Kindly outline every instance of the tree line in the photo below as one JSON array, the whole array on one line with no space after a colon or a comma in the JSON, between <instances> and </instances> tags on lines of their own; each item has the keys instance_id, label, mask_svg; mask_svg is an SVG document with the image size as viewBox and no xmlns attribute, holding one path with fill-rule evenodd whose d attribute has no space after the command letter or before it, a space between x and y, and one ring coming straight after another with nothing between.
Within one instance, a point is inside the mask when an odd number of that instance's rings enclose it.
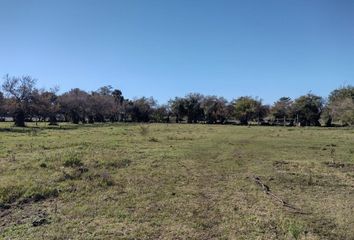
<instances>
[{"instance_id":1,"label":"tree line","mask_svg":"<svg viewBox=\"0 0 354 240\"><path fill-rule=\"evenodd\" d=\"M335 125L348 126L354 125L354 86L346 86L333 90L326 99L311 93L299 97L294 100L288 97L282 97L271 106L263 104L261 99L248 96L243 96L228 102L224 97L208 96L197 93L191 93L183 97L177 97L160 106L152 97L148 98L126 99L121 91L110 86L104 86L95 91L88 92L78 88L59 94L58 88L48 89L40 89L36 87L36 80L30 76L15 77L7 75L3 78L2 89L0 93L0 122L11 118L16 126L24 127L26 121L48 121L50 125L55 125L59 122L85 123L106 122L160 122L164 123L177 122L219 124L241 124L246 125L251 123L263 125L272 125L331 126Z\"/></svg>"}]
</instances>

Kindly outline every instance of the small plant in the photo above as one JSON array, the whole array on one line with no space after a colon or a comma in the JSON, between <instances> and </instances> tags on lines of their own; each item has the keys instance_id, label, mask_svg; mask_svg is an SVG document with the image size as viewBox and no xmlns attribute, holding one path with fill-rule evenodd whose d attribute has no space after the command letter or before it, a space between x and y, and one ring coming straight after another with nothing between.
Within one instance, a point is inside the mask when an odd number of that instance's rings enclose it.
<instances>
[{"instance_id":1,"label":"small plant","mask_svg":"<svg viewBox=\"0 0 354 240\"><path fill-rule=\"evenodd\" d=\"M81 158L81 154L78 152L70 152L66 154L64 160L64 166L67 167L78 167L83 165Z\"/></svg>"},{"instance_id":2,"label":"small plant","mask_svg":"<svg viewBox=\"0 0 354 240\"><path fill-rule=\"evenodd\" d=\"M124 168L128 167L131 163L132 161L128 159L122 159L124 160L116 161L110 161L105 164L109 167L118 168Z\"/></svg>"},{"instance_id":3,"label":"small plant","mask_svg":"<svg viewBox=\"0 0 354 240\"><path fill-rule=\"evenodd\" d=\"M38 136L39 130L35 128L30 128L32 129L28 132L29 136L36 137L34 136Z\"/></svg>"},{"instance_id":4,"label":"small plant","mask_svg":"<svg viewBox=\"0 0 354 240\"><path fill-rule=\"evenodd\" d=\"M100 174L100 178L101 178L100 184L103 186L112 186L114 185L114 181L111 175L107 172L102 172L104 173Z\"/></svg>"},{"instance_id":5,"label":"small plant","mask_svg":"<svg viewBox=\"0 0 354 240\"><path fill-rule=\"evenodd\" d=\"M47 199L53 197L58 197L59 193L58 189L54 188L45 187L41 186L35 186L28 189L27 190L23 197L23 202L28 202L32 201L36 202Z\"/></svg>"},{"instance_id":6,"label":"small plant","mask_svg":"<svg viewBox=\"0 0 354 240\"><path fill-rule=\"evenodd\" d=\"M40 166L42 168L47 168L47 164L45 163L41 163Z\"/></svg>"},{"instance_id":7,"label":"small plant","mask_svg":"<svg viewBox=\"0 0 354 240\"><path fill-rule=\"evenodd\" d=\"M331 148L330 157L331 155L332 163L335 164L335 148Z\"/></svg>"},{"instance_id":8,"label":"small plant","mask_svg":"<svg viewBox=\"0 0 354 240\"><path fill-rule=\"evenodd\" d=\"M152 142L159 142L159 140L157 138L153 137L149 138L149 141Z\"/></svg>"},{"instance_id":9,"label":"small plant","mask_svg":"<svg viewBox=\"0 0 354 240\"><path fill-rule=\"evenodd\" d=\"M313 177L313 171L310 169L314 169L314 163L311 163L311 167L307 170L309 171L308 174L308 182L307 182L309 186L313 185L315 183Z\"/></svg>"},{"instance_id":10,"label":"small plant","mask_svg":"<svg viewBox=\"0 0 354 240\"><path fill-rule=\"evenodd\" d=\"M149 131L149 126L148 125L144 126L145 125L140 125L139 128L139 133L143 136L144 136L148 135Z\"/></svg>"},{"instance_id":11,"label":"small plant","mask_svg":"<svg viewBox=\"0 0 354 240\"><path fill-rule=\"evenodd\" d=\"M295 239L299 239L303 231L303 226L300 224L293 222L289 224L288 229L289 232L291 236Z\"/></svg>"},{"instance_id":12,"label":"small plant","mask_svg":"<svg viewBox=\"0 0 354 240\"><path fill-rule=\"evenodd\" d=\"M14 202L20 197L24 194L24 190L23 186L16 186L11 185L4 187L0 187L0 205L2 204L6 204Z\"/></svg>"}]
</instances>

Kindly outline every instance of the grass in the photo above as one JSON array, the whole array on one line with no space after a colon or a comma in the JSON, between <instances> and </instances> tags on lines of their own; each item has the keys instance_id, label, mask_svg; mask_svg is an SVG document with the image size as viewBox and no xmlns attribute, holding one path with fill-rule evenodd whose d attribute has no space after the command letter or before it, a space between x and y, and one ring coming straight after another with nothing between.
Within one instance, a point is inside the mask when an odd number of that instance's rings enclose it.
<instances>
[{"instance_id":1,"label":"grass","mask_svg":"<svg viewBox=\"0 0 354 240\"><path fill-rule=\"evenodd\" d=\"M58 127L48 127L43 124L26 128L12 128L10 123L0 123L0 239L322 239L354 239L354 129L347 129L219 126L215 125L159 124L140 125L136 124L103 124L79 126L64 124ZM288 208L262 190L253 180L256 175L278 197L295 207L298 211Z\"/></svg>"}]
</instances>

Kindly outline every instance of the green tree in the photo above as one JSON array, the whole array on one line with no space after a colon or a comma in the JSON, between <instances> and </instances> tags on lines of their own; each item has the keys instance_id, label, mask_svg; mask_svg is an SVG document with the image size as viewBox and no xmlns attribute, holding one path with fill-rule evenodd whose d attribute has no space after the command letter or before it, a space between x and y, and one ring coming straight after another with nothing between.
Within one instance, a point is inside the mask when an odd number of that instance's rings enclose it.
<instances>
[{"instance_id":1,"label":"green tree","mask_svg":"<svg viewBox=\"0 0 354 240\"><path fill-rule=\"evenodd\" d=\"M33 101L31 103L31 109L32 113L36 115L40 120L49 120L49 125L57 125L57 115L59 114L60 108L57 94L58 88L54 88L49 91L43 89L34 91L33 97Z\"/></svg>"},{"instance_id":2,"label":"green tree","mask_svg":"<svg viewBox=\"0 0 354 240\"><path fill-rule=\"evenodd\" d=\"M345 86L347 87L342 87L331 92L329 96L327 105L326 110L322 116L322 118L327 120L330 125L332 121L339 123L342 125L354 125L354 86Z\"/></svg>"},{"instance_id":3,"label":"green tree","mask_svg":"<svg viewBox=\"0 0 354 240\"><path fill-rule=\"evenodd\" d=\"M299 124L302 126L320 126L320 122L319 121L321 114L323 110L324 101L322 97L310 93L308 94L297 98L293 104L293 116L296 120L297 124Z\"/></svg>"},{"instance_id":4,"label":"green tree","mask_svg":"<svg viewBox=\"0 0 354 240\"><path fill-rule=\"evenodd\" d=\"M197 93L189 93L185 98L185 106L187 118L187 122L190 123L196 123L201 120L203 120L204 114L204 112L201 105L202 103L203 96L201 94Z\"/></svg>"},{"instance_id":5,"label":"green tree","mask_svg":"<svg viewBox=\"0 0 354 240\"><path fill-rule=\"evenodd\" d=\"M90 95L86 92L78 88L75 88L63 94L59 97L59 102L61 106L61 111L64 115L66 119L66 120L70 120L72 123L77 124L81 121L82 123L86 123L86 120L88 116L89 116L91 111L90 106L90 100L89 102Z\"/></svg>"},{"instance_id":6,"label":"green tree","mask_svg":"<svg viewBox=\"0 0 354 240\"><path fill-rule=\"evenodd\" d=\"M207 123L218 123L216 122L222 123L226 120L227 116L227 100L221 97L219 98L215 96L205 96L202 100L202 108L204 112L204 116Z\"/></svg>"},{"instance_id":7,"label":"green tree","mask_svg":"<svg viewBox=\"0 0 354 240\"><path fill-rule=\"evenodd\" d=\"M286 120L287 119L292 117L292 107L293 101L288 97L283 97L276 101L271 108L270 112L272 119L278 122L281 121L285 124Z\"/></svg>"},{"instance_id":8,"label":"green tree","mask_svg":"<svg viewBox=\"0 0 354 240\"><path fill-rule=\"evenodd\" d=\"M152 115L152 120L155 122L166 123L170 122L170 110L168 106L169 105L160 105L162 106L158 106L155 110L154 108Z\"/></svg>"},{"instance_id":9,"label":"green tree","mask_svg":"<svg viewBox=\"0 0 354 240\"><path fill-rule=\"evenodd\" d=\"M183 98L176 97L175 99L171 99L169 102L169 108L170 108L172 113L175 117L176 119L176 123L179 123L185 117L187 113L186 104L186 100Z\"/></svg>"},{"instance_id":10,"label":"green tree","mask_svg":"<svg viewBox=\"0 0 354 240\"><path fill-rule=\"evenodd\" d=\"M150 98L142 97L129 102L129 103L126 110L127 113L130 117L133 122L149 122L152 118L152 114L156 105L156 101L151 97Z\"/></svg>"},{"instance_id":11,"label":"green tree","mask_svg":"<svg viewBox=\"0 0 354 240\"><path fill-rule=\"evenodd\" d=\"M233 102L234 107L234 111L235 117L239 120L241 124L248 124L248 122L252 120L259 121L265 116L267 112L267 107L263 106L261 100L257 99L248 96L244 96L237 99Z\"/></svg>"},{"instance_id":12,"label":"green tree","mask_svg":"<svg viewBox=\"0 0 354 240\"><path fill-rule=\"evenodd\" d=\"M125 100L121 90L117 89L116 89L112 91L112 95L114 99L115 105L115 110L114 121L122 121L125 117Z\"/></svg>"}]
</instances>

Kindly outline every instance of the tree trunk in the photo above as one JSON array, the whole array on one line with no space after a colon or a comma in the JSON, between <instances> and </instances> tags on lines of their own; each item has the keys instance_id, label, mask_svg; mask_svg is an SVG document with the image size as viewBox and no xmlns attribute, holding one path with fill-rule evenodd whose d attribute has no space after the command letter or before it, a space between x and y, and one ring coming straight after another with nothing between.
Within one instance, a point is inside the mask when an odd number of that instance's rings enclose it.
<instances>
[{"instance_id":1,"label":"tree trunk","mask_svg":"<svg viewBox=\"0 0 354 240\"><path fill-rule=\"evenodd\" d=\"M58 125L56 117L53 115L52 114L49 118L49 125L51 126L55 125L53 126Z\"/></svg>"},{"instance_id":2,"label":"tree trunk","mask_svg":"<svg viewBox=\"0 0 354 240\"><path fill-rule=\"evenodd\" d=\"M20 127L25 127L25 115L23 110L21 109L17 109L15 113L14 119L15 123L15 126Z\"/></svg>"}]
</instances>

